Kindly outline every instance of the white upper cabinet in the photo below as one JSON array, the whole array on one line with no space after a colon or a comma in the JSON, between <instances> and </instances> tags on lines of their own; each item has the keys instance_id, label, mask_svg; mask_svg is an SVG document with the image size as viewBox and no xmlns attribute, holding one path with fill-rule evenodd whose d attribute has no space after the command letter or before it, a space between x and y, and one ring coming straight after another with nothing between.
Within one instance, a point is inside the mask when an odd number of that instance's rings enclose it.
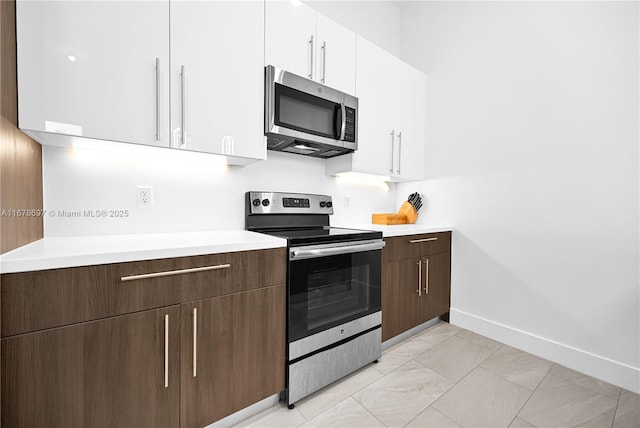
<instances>
[{"instance_id":1,"label":"white upper cabinet","mask_svg":"<svg viewBox=\"0 0 640 428\"><path fill-rule=\"evenodd\" d=\"M393 75L394 69L394 57L365 39L358 37L356 82L357 81L356 95L358 99L358 149L354 154L342 156L327 160L327 169L336 164L337 172L354 171L378 175L389 176L392 172L392 160L391 153L393 146L392 139L395 117L395 92Z\"/></svg>"},{"instance_id":2,"label":"white upper cabinet","mask_svg":"<svg viewBox=\"0 0 640 428\"><path fill-rule=\"evenodd\" d=\"M266 147L263 122L264 88L264 1L172 1L171 6L171 114L172 144L175 148L257 159L266 159Z\"/></svg>"},{"instance_id":3,"label":"white upper cabinet","mask_svg":"<svg viewBox=\"0 0 640 428\"><path fill-rule=\"evenodd\" d=\"M356 85L356 34L320 14L317 14L316 39L316 65L315 80L328 86L349 94L354 94Z\"/></svg>"},{"instance_id":4,"label":"white upper cabinet","mask_svg":"<svg viewBox=\"0 0 640 428\"><path fill-rule=\"evenodd\" d=\"M41 142L49 135L78 135L92 138L169 147L168 83L169 79L169 1L119 2L70 1L66 2L18 0L16 7L17 33L19 112L19 127L28 132Z\"/></svg>"},{"instance_id":5,"label":"white upper cabinet","mask_svg":"<svg viewBox=\"0 0 640 428\"><path fill-rule=\"evenodd\" d=\"M403 62L396 61L395 79L396 83L396 106L395 110L396 144L398 152L396 169L392 175L397 176L399 180L423 180L425 167L426 107L426 77L422 72Z\"/></svg>"},{"instance_id":6,"label":"white upper cabinet","mask_svg":"<svg viewBox=\"0 0 640 428\"><path fill-rule=\"evenodd\" d=\"M273 65L295 74L312 79L315 74L315 57L314 53L316 38L316 12L312 9L301 4L296 6L289 2L281 1L267 1L265 12L266 29L265 34L265 65Z\"/></svg>"},{"instance_id":7,"label":"white upper cabinet","mask_svg":"<svg viewBox=\"0 0 640 428\"><path fill-rule=\"evenodd\" d=\"M425 116L426 112L426 79L425 75L358 35L357 41L356 94L359 100L358 123L358 147L357 152L325 160L325 172L330 175L345 172L357 172L387 177L392 181L423 180L424 172Z\"/></svg>"},{"instance_id":8,"label":"white upper cabinet","mask_svg":"<svg viewBox=\"0 0 640 428\"><path fill-rule=\"evenodd\" d=\"M264 0L246 1L45 1L17 0L19 126L43 144L67 144L70 140L66 135L75 135L94 139L151 145L226 155L228 164L240 165L267 158L263 127L264 59Z\"/></svg>"},{"instance_id":9,"label":"white upper cabinet","mask_svg":"<svg viewBox=\"0 0 640 428\"><path fill-rule=\"evenodd\" d=\"M287 1L266 1L265 65L272 65L293 73L316 81L350 94L355 93L356 34L304 5Z\"/></svg>"}]
</instances>

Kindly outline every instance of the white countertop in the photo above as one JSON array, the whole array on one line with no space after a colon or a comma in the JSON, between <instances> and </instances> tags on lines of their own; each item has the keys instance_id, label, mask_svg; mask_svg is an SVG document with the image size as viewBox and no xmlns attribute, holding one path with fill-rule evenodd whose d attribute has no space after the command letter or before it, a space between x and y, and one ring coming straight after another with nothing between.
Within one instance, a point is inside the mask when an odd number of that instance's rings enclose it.
<instances>
[{"instance_id":1,"label":"white countertop","mask_svg":"<svg viewBox=\"0 0 640 428\"><path fill-rule=\"evenodd\" d=\"M440 226L416 224L387 225L371 224L358 224L356 225L334 225L337 227L346 227L356 229L363 229L383 232L383 237L389 237L410 235L417 234L432 233L453 231L455 229L450 226Z\"/></svg>"},{"instance_id":2,"label":"white countertop","mask_svg":"<svg viewBox=\"0 0 640 428\"><path fill-rule=\"evenodd\" d=\"M242 230L216 231L147 234L114 235L71 237L52 237L39 240L4 254L0 256L0 273L10 273L124 262L168 258L251 250L286 247L286 239Z\"/></svg>"}]
</instances>

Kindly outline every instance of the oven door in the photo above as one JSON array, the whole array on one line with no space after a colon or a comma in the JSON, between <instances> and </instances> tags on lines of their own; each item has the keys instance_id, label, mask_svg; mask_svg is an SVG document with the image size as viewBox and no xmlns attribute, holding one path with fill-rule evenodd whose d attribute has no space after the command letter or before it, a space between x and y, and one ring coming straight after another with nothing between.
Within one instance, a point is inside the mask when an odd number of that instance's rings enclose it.
<instances>
[{"instance_id":1,"label":"oven door","mask_svg":"<svg viewBox=\"0 0 640 428\"><path fill-rule=\"evenodd\" d=\"M288 338L290 343L319 332L381 310L381 275L382 249L385 244L382 240L294 247L290 248L289 275L289 297Z\"/></svg>"}]
</instances>

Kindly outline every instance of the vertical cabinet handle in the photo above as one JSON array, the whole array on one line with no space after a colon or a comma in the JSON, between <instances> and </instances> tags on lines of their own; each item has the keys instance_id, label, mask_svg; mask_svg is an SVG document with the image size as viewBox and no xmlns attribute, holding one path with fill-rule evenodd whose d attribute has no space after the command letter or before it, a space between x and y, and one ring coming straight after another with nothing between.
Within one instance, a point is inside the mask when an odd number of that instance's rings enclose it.
<instances>
[{"instance_id":1,"label":"vertical cabinet handle","mask_svg":"<svg viewBox=\"0 0 640 428\"><path fill-rule=\"evenodd\" d=\"M164 346L165 350L164 361L164 387L168 389L169 383L169 315L165 313L164 325L165 329L164 334Z\"/></svg>"},{"instance_id":2,"label":"vertical cabinet handle","mask_svg":"<svg viewBox=\"0 0 640 428\"><path fill-rule=\"evenodd\" d=\"M310 35L310 38L308 42L309 60L309 71L308 75L309 79L313 79L313 66L314 62L313 59L314 55L313 40L313 35Z\"/></svg>"},{"instance_id":3,"label":"vertical cabinet handle","mask_svg":"<svg viewBox=\"0 0 640 428\"><path fill-rule=\"evenodd\" d=\"M425 294L429 295L429 260L428 257L425 261L426 266L425 283Z\"/></svg>"},{"instance_id":4,"label":"vertical cabinet handle","mask_svg":"<svg viewBox=\"0 0 640 428\"><path fill-rule=\"evenodd\" d=\"M421 298L422 280L422 260L418 260L417 264L418 264L419 271L418 280L418 289L416 290Z\"/></svg>"},{"instance_id":5,"label":"vertical cabinet handle","mask_svg":"<svg viewBox=\"0 0 640 428\"><path fill-rule=\"evenodd\" d=\"M156 141L160 141L160 111L159 102L160 104L159 96L160 78L159 73L160 63L159 65L160 59L156 56L155 63L155 102L156 112L155 110L156 116Z\"/></svg>"},{"instance_id":6,"label":"vertical cabinet handle","mask_svg":"<svg viewBox=\"0 0 640 428\"><path fill-rule=\"evenodd\" d=\"M186 117L185 102L186 98L185 83L186 78L185 73L185 67L183 64L181 67L181 75L180 73L181 79L181 148L186 148L186 131L185 127L186 123Z\"/></svg>"},{"instance_id":7,"label":"vertical cabinet handle","mask_svg":"<svg viewBox=\"0 0 640 428\"><path fill-rule=\"evenodd\" d=\"M193 308L193 377L197 377L197 308Z\"/></svg>"},{"instance_id":8,"label":"vertical cabinet handle","mask_svg":"<svg viewBox=\"0 0 640 428\"><path fill-rule=\"evenodd\" d=\"M393 173L394 161L394 155L395 135L395 130L392 130L390 134L391 138L391 167L389 170L389 172Z\"/></svg>"},{"instance_id":9,"label":"vertical cabinet handle","mask_svg":"<svg viewBox=\"0 0 640 428\"><path fill-rule=\"evenodd\" d=\"M325 84L326 72L326 41L323 41L321 48L322 52L322 74L321 83Z\"/></svg>"},{"instance_id":10,"label":"vertical cabinet handle","mask_svg":"<svg viewBox=\"0 0 640 428\"><path fill-rule=\"evenodd\" d=\"M398 132L398 142L399 150L398 163L397 174L400 174L401 169L402 149L402 131Z\"/></svg>"}]
</instances>

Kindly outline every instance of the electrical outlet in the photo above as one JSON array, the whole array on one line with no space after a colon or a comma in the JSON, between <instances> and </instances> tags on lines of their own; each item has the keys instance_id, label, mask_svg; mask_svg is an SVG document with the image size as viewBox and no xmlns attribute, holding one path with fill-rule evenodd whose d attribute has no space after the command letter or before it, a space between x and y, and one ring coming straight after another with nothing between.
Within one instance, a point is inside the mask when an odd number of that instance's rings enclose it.
<instances>
[{"instance_id":1,"label":"electrical outlet","mask_svg":"<svg viewBox=\"0 0 640 428\"><path fill-rule=\"evenodd\" d=\"M152 186L140 186L140 184L137 188L137 207L153 207L153 190Z\"/></svg>"},{"instance_id":2,"label":"electrical outlet","mask_svg":"<svg viewBox=\"0 0 640 428\"><path fill-rule=\"evenodd\" d=\"M351 203L351 195L345 195L344 198L344 205L346 208L350 207Z\"/></svg>"}]
</instances>

